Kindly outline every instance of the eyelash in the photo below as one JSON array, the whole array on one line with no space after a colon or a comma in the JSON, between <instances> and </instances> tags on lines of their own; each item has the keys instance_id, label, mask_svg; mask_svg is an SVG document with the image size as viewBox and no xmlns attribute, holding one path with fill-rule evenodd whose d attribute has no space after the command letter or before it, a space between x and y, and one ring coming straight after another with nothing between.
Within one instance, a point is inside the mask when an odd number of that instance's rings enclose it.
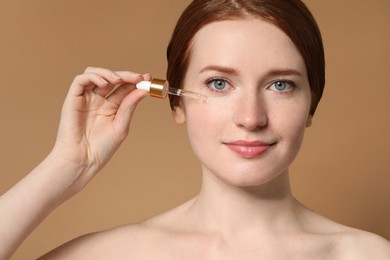
<instances>
[{"instance_id":1,"label":"eyelash","mask_svg":"<svg viewBox=\"0 0 390 260\"><path fill-rule=\"evenodd\" d=\"M210 91L215 92L220 94L224 93L228 91L232 88L230 82L229 84L229 80L223 77L212 77L214 78L207 79L204 83L205 87ZM228 84L227 85L226 89L223 89L219 90L211 87L210 84L217 81L220 81L226 83L224 84Z\"/></svg>"},{"instance_id":2,"label":"eyelash","mask_svg":"<svg viewBox=\"0 0 390 260\"><path fill-rule=\"evenodd\" d=\"M273 86L277 83L285 83L289 85L287 90L276 90L278 89L272 90L280 94L285 94L289 93L295 89L296 87L296 83L290 80L282 79L277 79L275 80L274 80L268 84L267 83L267 88L271 88Z\"/></svg>"},{"instance_id":3,"label":"eyelash","mask_svg":"<svg viewBox=\"0 0 390 260\"><path fill-rule=\"evenodd\" d=\"M207 79L204 83L205 87L210 91L222 94L233 88L229 82L229 80L223 77L212 77L214 78ZM289 85L287 90L276 90L278 89L271 90L276 92L279 94L287 94L293 91L296 87L296 83L290 80L282 79L276 79L265 85L267 90L268 89L275 85L277 83L285 83ZM225 83L226 85L227 83L227 87L228 88L219 90L214 88L209 85L212 83L217 81L220 81Z\"/></svg>"}]
</instances>

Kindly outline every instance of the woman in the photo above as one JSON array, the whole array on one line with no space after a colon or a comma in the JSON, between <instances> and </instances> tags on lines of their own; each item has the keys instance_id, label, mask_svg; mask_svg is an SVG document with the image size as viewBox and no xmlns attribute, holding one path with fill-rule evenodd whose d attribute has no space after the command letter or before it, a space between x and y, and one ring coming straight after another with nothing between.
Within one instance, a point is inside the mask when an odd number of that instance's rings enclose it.
<instances>
[{"instance_id":1,"label":"woman","mask_svg":"<svg viewBox=\"0 0 390 260\"><path fill-rule=\"evenodd\" d=\"M324 57L320 34L310 13L300 1L195 0L184 12L177 25L168 48L168 79L173 86L201 93L207 97L207 101L171 98L172 115L177 124L186 124L191 145L201 163L203 180L200 192L195 198L174 209L146 221L80 237L48 253L43 259L116 259L291 259L390 259L390 244L378 236L337 224L309 210L294 199L289 185L288 168L299 151L305 130L310 124L324 87ZM65 100L56 144L51 153L36 169L1 198L1 215L6 216L1 232L6 241L1 247L5 259L44 217L58 205L82 189L105 164L126 137L131 117L138 103L148 94L135 88L135 84L143 80L150 80L151 76L121 71L115 72L100 68L88 68L85 73L76 77ZM26 203L32 199L38 203Z\"/></svg>"}]
</instances>

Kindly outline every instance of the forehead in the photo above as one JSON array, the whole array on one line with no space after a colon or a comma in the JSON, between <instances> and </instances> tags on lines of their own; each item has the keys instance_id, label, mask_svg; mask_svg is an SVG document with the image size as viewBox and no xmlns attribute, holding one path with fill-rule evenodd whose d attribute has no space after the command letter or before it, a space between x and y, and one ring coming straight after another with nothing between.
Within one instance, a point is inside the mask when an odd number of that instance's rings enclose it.
<instances>
[{"instance_id":1,"label":"forehead","mask_svg":"<svg viewBox=\"0 0 390 260\"><path fill-rule=\"evenodd\" d=\"M197 66L202 66L206 63L222 63L220 65L237 67L248 70L252 69L267 68L271 66L283 67L287 67L298 70L305 74L306 70L303 59L296 47L289 37L280 29L276 26L263 20L252 18L254 19L230 20L218 21L206 25L199 30L194 36L191 47L190 67Z\"/></svg>"}]
</instances>

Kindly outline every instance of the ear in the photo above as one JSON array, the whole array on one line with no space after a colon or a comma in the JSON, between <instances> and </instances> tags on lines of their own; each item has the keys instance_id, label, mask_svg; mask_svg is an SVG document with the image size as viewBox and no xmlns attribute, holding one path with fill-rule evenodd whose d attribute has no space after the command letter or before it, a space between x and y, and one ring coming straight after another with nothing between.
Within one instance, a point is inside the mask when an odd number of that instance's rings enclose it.
<instances>
[{"instance_id":1,"label":"ear","mask_svg":"<svg viewBox=\"0 0 390 260\"><path fill-rule=\"evenodd\" d=\"M312 124L312 115L309 115L306 123L306 127L310 127Z\"/></svg>"},{"instance_id":2,"label":"ear","mask_svg":"<svg viewBox=\"0 0 390 260\"><path fill-rule=\"evenodd\" d=\"M179 106L175 106L172 111L172 115L175 122L175 123L180 124L184 124L186 120L185 115L184 109L180 106L182 105L177 105Z\"/></svg>"}]
</instances>

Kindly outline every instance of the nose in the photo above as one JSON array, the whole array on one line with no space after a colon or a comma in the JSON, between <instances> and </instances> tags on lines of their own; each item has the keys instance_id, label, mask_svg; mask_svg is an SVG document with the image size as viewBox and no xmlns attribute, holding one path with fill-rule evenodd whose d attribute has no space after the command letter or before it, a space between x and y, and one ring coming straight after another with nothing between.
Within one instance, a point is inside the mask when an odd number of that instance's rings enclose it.
<instances>
[{"instance_id":1,"label":"nose","mask_svg":"<svg viewBox=\"0 0 390 260\"><path fill-rule=\"evenodd\" d=\"M263 99L259 93L249 93L244 95L242 95L239 99L237 103L235 111L233 120L236 126L240 128L245 129L248 131L257 131L265 127L268 123L267 110L266 105Z\"/></svg>"}]
</instances>

